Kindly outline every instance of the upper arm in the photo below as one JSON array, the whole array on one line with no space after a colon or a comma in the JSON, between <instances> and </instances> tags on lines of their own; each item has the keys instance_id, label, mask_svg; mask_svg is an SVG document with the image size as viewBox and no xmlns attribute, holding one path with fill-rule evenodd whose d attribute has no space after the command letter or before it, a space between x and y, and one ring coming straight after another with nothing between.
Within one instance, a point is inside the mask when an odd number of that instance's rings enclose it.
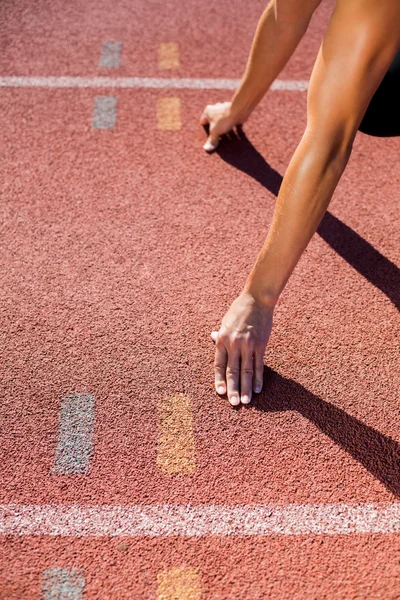
<instances>
[{"instance_id":1,"label":"upper arm","mask_svg":"<svg viewBox=\"0 0 400 600\"><path fill-rule=\"evenodd\" d=\"M310 82L308 97L307 132L314 137L324 137L325 143L330 142L350 147L364 114L373 95L388 69L400 44L400 0L338 0L315 63Z\"/></svg>"}]
</instances>

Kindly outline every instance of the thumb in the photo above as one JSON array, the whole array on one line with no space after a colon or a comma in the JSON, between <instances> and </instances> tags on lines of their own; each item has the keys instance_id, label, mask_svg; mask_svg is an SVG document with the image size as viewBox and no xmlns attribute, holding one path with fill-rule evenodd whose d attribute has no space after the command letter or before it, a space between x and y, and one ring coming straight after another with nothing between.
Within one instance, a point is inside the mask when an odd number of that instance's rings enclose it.
<instances>
[{"instance_id":1,"label":"thumb","mask_svg":"<svg viewBox=\"0 0 400 600\"><path fill-rule=\"evenodd\" d=\"M219 137L211 134L203 146L203 149L208 152L213 152L217 147L219 143Z\"/></svg>"},{"instance_id":2,"label":"thumb","mask_svg":"<svg viewBox=\"0 0 400 600\"><path fill-rule=\"evenodd\" d=\"M203 149L208 152L213 152L217 147L219 143L219 136L215 131L216 127L210 125L210 126L207 140L203 146Z\"/></svg>"},{"instance_id":3,"label":"thumb","mask_svg":"<svg viewBox=\"0 0 400 600\"><path fill-rule=\"evenodd\" d=\"M211 337L215 343L217 341L218 333L220 332L216 331L212 331L211 333Z\"/></svg>"}]
</instances>

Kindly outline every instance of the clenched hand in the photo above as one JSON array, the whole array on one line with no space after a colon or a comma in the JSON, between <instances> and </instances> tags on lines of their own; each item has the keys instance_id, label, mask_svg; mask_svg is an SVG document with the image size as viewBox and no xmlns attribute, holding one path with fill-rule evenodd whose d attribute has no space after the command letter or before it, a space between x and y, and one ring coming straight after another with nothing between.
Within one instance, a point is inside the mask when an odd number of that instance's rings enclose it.
<instances>
[{"instance_id":1,"label":"clenched hand","mask_svg":"<svg viewBox=\"0 0 400 600\"><path fill-rule=\"evenodd\" d=\"M209 124L209 133L208 138L203 147L208 152L214 151L217 147L221 136L233 130L236 125L241 125L244 121L244 119L240 119L232 113L231 107L232 103L230 102L225 102L206 106L200 120L200 125L205 125Z\"/></svg>"}]
</instances>

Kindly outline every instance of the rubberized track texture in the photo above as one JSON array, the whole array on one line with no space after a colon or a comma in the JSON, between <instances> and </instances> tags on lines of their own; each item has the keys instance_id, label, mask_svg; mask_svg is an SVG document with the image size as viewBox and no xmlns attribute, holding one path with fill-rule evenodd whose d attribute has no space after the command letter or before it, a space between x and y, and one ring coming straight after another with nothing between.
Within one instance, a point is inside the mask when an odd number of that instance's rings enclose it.
<instances>
[{"instance_id":1,"label":"rubberized track texture","mask_svg":"<svg viewBox=\"0 0 400 600\"><path fill-rule=\"evenodd\" d=\"M214 348L210 335L239 291L264 241L283 174L305 128L307 87L286 82L307 82L333 3L323 1L293 58L246 126L240 139L224 141L212 156L201 150L206 136L198 121L205 104L228 100L245 65L254 30L264 5L261 1L186 2L99 0L60 2L16 0L1 3L0 103L1 169L0 359L1 363L0 600L154 600L307 600L400 599L400 531L399 284L399 232L397 219L399 139L357 135L353 153L327 213L292 276L277 306L273 332L265 356L264 390L249 406L236 408L215 394L213 383ZM47 78L108 78L99 87L49 87ZM139 78L137 86L114 86L115 78ZM169 84L168 79L197 81L196 85ZM46 78L33 86L29 78Z\"/></svg>"}]
</instances>

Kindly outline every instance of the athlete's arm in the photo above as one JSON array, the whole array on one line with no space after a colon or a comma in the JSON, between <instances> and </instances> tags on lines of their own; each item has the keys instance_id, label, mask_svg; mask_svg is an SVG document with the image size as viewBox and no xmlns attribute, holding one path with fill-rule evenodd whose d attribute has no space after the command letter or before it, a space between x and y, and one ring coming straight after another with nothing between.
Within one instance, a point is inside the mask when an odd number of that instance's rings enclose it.
<instances>
[{"instance_id":1,"label":"athlete's arm","mask_svg":"<svg viewBox=\"0 0 400 600\"><path fill-rule=\"evenodd\" d=\"M220 330L211 335L216 342L215 377L216 389L227 389L231 403L248 402L252 392L263 383L263 355L271 330L273 309L289 277L322 218L351 153L354 138L370 100L389 67L400 44L400 2L396 0L338 0L315 64L309 86L307 127L287 170L278 196L271 226L264 245L246 282L243 292L234 302L225 316Z\"/></svg>"},{"instance_id":2,"label":"athlete's arm","mask_svg":"<svg viewBox=\"0 0 400 600\"><path fill-rule=\"evenodd\" d=\"M209 137L205 145L205 149L211 150L215 148L221 135L232 129L236 124L243 123L263 97L271 85L288 61L305 33L314 11L322 0L271 0L260 19L252 45L246 69L240 85L231 102L222 103L207 106L201 118L201 124L210 123Z\"/></svg>"}]
</instances>

